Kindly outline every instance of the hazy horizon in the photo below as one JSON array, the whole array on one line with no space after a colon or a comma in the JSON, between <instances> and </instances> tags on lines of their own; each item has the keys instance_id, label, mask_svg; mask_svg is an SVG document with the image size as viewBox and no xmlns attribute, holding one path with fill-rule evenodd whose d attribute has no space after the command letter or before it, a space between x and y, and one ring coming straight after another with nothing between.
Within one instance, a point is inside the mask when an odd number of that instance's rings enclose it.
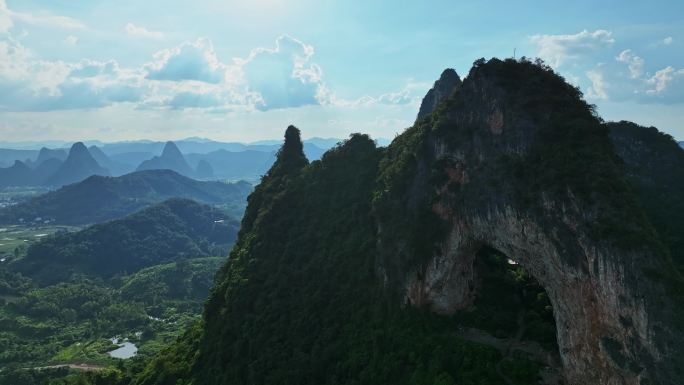
<instances>
[{"instance_id":1,"label":"hazy horizon","mask_svg":"<svg viewBox=\"0 0 684 385\"><path fill-rule=\"evenodd\" d=\"M67 148L77 142L81 142L87 145L105 145L127 143L149 143L178 142L194 142L199 143L206 142L229 143L238 143L246 145L262 145L264 144L273 145L282 143L283 138L264 139L253 141L223 141L200 137L180 137L178 138L171 138L154 140L150 139L119 140L103 141L96 139L66 140L52 139L41 140L11 141L4 141L0 140L0 148L11 149L39 149L40 147L55 148ZM321 137L313 136L311 137L302 137L303 142L318 141L341 141L348 138ZM392 140L388 138L380 138L372 137L372 139L382 143L387 143Z\"/></svg>"}]
</instances>

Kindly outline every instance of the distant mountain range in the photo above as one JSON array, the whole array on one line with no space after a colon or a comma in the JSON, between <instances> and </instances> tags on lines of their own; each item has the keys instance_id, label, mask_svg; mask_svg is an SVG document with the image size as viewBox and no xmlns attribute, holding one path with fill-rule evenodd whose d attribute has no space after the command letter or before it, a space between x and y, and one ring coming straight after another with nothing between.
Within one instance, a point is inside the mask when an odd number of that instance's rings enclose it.
<instances>
[{"instance_id":1,"label":"distant mountain range","mask_svg":"<svg viewBox=\"0 0 684 385\"><path fill-rule=\"evenodd\" d=\"M183 153L196 152L206 152L218 149L225 149L233 151L240 151L259 146L278 146L282 143L282 139L264 140L252 142L224 142L198 137L189 137L184 139L174 140ZM104 149L105 153L113 153L133 151L141 151L157 153L161 151L165 142L161 141L145 140L140 140L113 142L104 142L96 140L82 140L82 142L88 146L96 146ZM6 141L0 141L0 148L24 151L35 151L39 150L43 147L65 149L71 147L72 141L54 141L22 141L18 142ZM339 138L327 138L313 137L302 141L305 143L310 143L325 149L332 147L343 140ZM390 140L383 138L377 139L378 145L383 146L389 144Z\"/></svg>"},{"instance_id":2,"label":"distant mountain range","mask_svg":"<svg viewBox=\"0 0 684 385\"><path fill-rule=\"evenodd\" d=\"M69 185L16 205L0 209L0 223L50 222L59 224L80 225L98 223L119 218L172 197L189 198L203 203L223 207L234 217L241 217L247 198L253 187L247 182L227 183L211 181L199 181L185 177L171 170L148 170L117 177L92 176L81 182Z\"/></svg>"},{"instance_id":3,"label":"distant mountain range","mask_svg":"<svg viewBox=\"0 0 684 385\"><path fill-rule=\"evenodd\" d=\"M63 162L67 159L68 155L67 151L63 149L49 149L44 147L41 148L35 161L35 166L38 166L46 161L53 159L56 159Z\"/></svg>"},{"instance_id":4,"label":"distant mountain range","mask_svg":"<svg viewBox=\"0 0 684 385\"><path fill-rule=\"evenodd\" d=\"M34 161L29 158L25 161L15 160L13 166L6 168L0 168L0 187L15 186L61 186L80 181L92 175L110 175L109 171L97 162L83 143L77 142L71 148L68 154L62 150L51 150L43 147L38 153Z\"/></svg>"},{"instance_id":5,"label":"distant mountain range","mask_svg":"<svg viewBox=\"0 0 684 385\"><path fill-rule=\"evenodd\" d=\"M29 149L0 148L0 187L17 186L37 186L58 187L83 180L91 175L105 175L120 176L137 170L164 169L171 169L185 176L202 179L244 179L256 181L268 170L274 161L278 146L278 141L264 141L247 144L231 142L220 142L199 138L191 138L175 142L162 142L144 141L109 143L78 142L72 145L68 152L62 147L53 148L43 147L38 150L30 148L34 142L20 144ZM310 160L319 159L326 150L337 144L341 140L330 138L314 138L304 141L304 152ZM0 142L0 145L15 146L19 144Z\"/></svg>"}]
</instances>

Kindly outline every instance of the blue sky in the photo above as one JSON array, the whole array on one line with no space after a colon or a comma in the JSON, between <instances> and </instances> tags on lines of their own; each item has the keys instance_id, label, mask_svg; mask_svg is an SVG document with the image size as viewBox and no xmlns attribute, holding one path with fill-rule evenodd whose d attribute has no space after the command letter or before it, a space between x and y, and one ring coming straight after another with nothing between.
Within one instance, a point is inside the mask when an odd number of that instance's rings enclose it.
<instances>
[{"instance_id":1,"label":"blue sky","mask_svg":"<svg viewBox=\"0 0 684 385\"><path fill-rule=\"evenodd\" d=\"M299 125L305 137L344 137L353 132L365 132L377 137L391 138L413 123L420 100L444 68L451 67L464 76L475 59L511 56L515 47L518 56L541 57L572 83L580 86L589 102L597 104L601 115L608 120L624 119L658 127L684 141L684 1L625 2L621 1L484 1L308 1L262 0L240 1L154 1L0 0L0 134L2 140L74 140L177 139L196 135L221 140L250 141L280 137L287 124Z\"/></svg>"}]
</instances>

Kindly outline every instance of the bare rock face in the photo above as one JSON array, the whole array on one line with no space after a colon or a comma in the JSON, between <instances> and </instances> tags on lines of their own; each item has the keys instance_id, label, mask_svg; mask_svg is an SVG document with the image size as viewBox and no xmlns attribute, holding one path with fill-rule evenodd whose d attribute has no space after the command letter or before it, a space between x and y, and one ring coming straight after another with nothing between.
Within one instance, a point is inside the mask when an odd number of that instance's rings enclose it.
<instances>
[{"instance_id":1,"label":"bare rock face","mask_svg":"<svg viewBox=\"0 0 684 385\"><path fill-rule=\"evenodd\" d=\"M438 80L434 83L433 88L429 90L421 104L417 118L418 120L426 116L435 110L435 109L444 99L451 97L462 82L455 70L451 69L445 69Z\"/></svg>"},{"instance_id":2,"label":"bare rock face","mask_svg":"<svg viewBox=\"0 0 684 385\"><path fill-rule=\"evenodd\" d=\"M622 181L622 173L605 130L576 90L545 67L531 63L493 60L477 64L452 98L445 99L437 109L390 145L385 165L400 165L381 174L384 194L375 200L380 252L375 267L387 289L396 291L408 306L426 307L437 313L450 314L469 308L476 295L476 271L472 265L478 250L485 246L497 249L526 268L546 290L553 306L559 347L566 383L620 385L680 383L682 333L675 326L675 306L668 296L665 282L653 277L671 268L668 259Z\"/></svg>"}]
</instances>

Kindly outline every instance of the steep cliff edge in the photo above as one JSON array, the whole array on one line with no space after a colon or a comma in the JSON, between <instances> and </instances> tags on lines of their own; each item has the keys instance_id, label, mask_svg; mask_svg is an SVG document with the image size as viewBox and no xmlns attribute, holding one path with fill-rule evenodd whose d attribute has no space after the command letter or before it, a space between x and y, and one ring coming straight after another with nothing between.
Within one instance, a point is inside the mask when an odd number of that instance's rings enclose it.
<instances>
[{"instance_id":1,"label":"steep cliff edge","mask_svg":"<svg viewBox=\"0 0 684 385\"><path fill-rule=\"evenodd\" d=\"M477 63L450 99L392 143L381 167L381 194L376 200L380 257L376 267L386 286L401 293L406 303L449 315L468 308L475 299L473 259L481 247L492 247L523 265L546 289L554 309L560 353L568 384L636 384L647 383L676 384L681 378L678 350L683 336L676 322L675 305L666 295L667 286L656 277L672 267L669 254L642 213L624 177L606 129L575 88L544 66L495 59Z\"/></svg>"},{"instance_id":2,"label":"steep cliff edge","mask_svg":"<svg viewBox=\"0 0 684 385\"><path fill-rule=\"evenodd\" d=\"M543 364L531 356L502 353L488 336L465 337L458 316L478 301L482 250L504 255L524 267L539 283L552 304L564 383L617 385L680 384L683 376L681 305L681 278L671 260L670 246L654 228L624 169L628 167L617 155L607 127L581 98L581 93L540 63L480 59L462 82L454 72L446 77L459 80L425 103L425 113L386 149L378 148L367 136L358 134L326 153L320 161L308 162L304 156L298 129L289 126L276 162L251 195L237 242L226 265L219 271L201 322L154 360L136 380L137 385L168 384L464 384L539 383Z\"/></svg>"}]
</instances>

